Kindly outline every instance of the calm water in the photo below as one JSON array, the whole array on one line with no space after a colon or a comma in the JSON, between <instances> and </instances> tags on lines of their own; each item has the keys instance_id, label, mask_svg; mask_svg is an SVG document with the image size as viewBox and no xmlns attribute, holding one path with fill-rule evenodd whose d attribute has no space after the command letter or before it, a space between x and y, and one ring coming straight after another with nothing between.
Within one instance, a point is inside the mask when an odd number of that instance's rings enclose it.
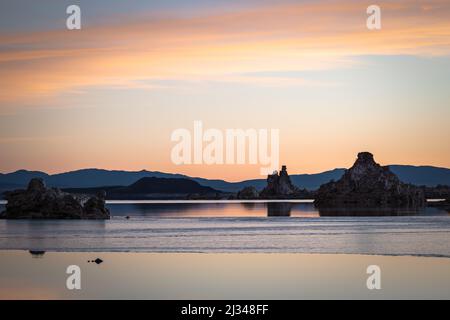
<instances>
[{"instance_id":1,"label":"calm water","mask_svg":"<svg viewBox=\"0 0 450 320\"><path fill-rule=\"evenodd\" d=\"M257 254L129 253L70 253L48 252L39 257L34 257L25 251L0 251L0 299L267 299L450 299L450 259L444 258L376 256L355 255L273 254ZM81 290L68 291L65 286L67 277L66 268L70 265L78 265L81 269ZM381 290L368 290L366 286L367 276L366 270L368 265L378 265L381 269ZM86 261L101 257L104 261L100 266Z\"/></svg>"},{"instance_id":2,"label":"calm water","mask_svg":"<svg viewBox=\"0 0 450 320\"><path fill-rule=\"evenodd\" d=\"M53 298L114 299L283 299L336 298L343 299L366 298L372 299L429 298L450 299L450 217L448 212L431 207L418 211L395 211L339 210L335 212L320 212L308 201L280 202L191 202L123 201L107 203L113 218L107 221L52 220L44 221L20 220L0 220L0 299L49 299ZM67 265L80 265L82 272L82 291L69 291L65 287ZM374 264L380 266L382 271L382 291L369 291L366 286L366 267ZM99 265L86 262L98 257L105 261ZM40 254L30 254L27 250L40 250Z\"/></svg>"},{"instance_id":3,"label":"calm water","mask_svg":"<svg viewBox=\"0 0 450 320\"><path fill-rule=\"evenodd\" d=\"M319 210L313 206L313 200L294 200L288 201L282 200L262 201L230 201L226 200L220 201L166 201L145 200L141 201L108 201L106 206L110 209L112 216L117 217L135 216L138 217L169 217L173 218L178 217L275 217L307 217L311 218L315 217L336 216L450 216L450 212L438 208L428 207L417 210L409 209L348 209ZM5 205L5 201L0 200L0 211L4 210Z\"/></svg>"},{"instance_id":4,"label":"calm water","mask_svg":"<svg viewBox=\"0 0 450 320\"><path fill-rule=\"evenodd\" d=\"M450 257L450 217L446 211L430 208L418 212L404 211L389 212L345 211L346 215L357 215L333 217L321 215L310 202L251 202L247 203L231 202L195 202L142 202L138 203L124 202L116 202L108 204L113 216L110 221L61 221L0 220L0 250L29 249L52 251L104 251L169 252L246 253L250 252L277 253L329 253L440 256ZM368 215L379 214L380 216L364 216Z\"/></svg>"},{"instance_id":5,"label":"calm water","mask_svg":"<svg viewBox=\"0 0 450 320\"><path fill-rule=\"evenodd\" d=\"M406 216L450 216L449 212L438 208L427 207L419 210L405 209L389 209L385 210L381 209L373 210L349 209L319 210L314 207L312 200L297 200L287 202L278 200L276 201L171 201L109 201L108 206L114 216L170 217L309 217L334 216Z\"/></svg>"}]
</instances>

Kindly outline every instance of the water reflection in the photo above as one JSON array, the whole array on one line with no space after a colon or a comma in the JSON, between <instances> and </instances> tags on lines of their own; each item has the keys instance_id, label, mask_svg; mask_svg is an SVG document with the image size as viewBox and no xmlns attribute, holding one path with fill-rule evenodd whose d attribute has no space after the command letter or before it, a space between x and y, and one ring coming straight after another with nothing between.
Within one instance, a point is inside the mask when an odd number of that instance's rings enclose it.
<instances>
[{"instance_id":1,"label":"water reflection","mask_svg":"<svg viewBox=\"0 0 450 320\"><path fill-rule=\"evenodd\" d=\"M415 216L419 215L434 216L450 215L450 208L428 207L418 209L368 208L349 208L317 209L312 202L200 202L191 202L187 203L179 202L160 202L156 203L148 202L140 202L136 203L124 201L115 201L117 202L107 204L113 216L120 216L127 217L137 216L160 217L324 217L345 216L349 217L382 216ZM5 209L5 205L0 203L0 212ZM58 228L58 223L52 222L51 224ZM42 221L43 227L49 224ZM33 222L33 230L35 227Z\"/></svg>"},{"instance_id":2,"label":"water reflection","mask_svg":"<svg viewBox=\"0 0 450 320\"><path fill-rule=\"evenodd\" d=\"M287 217L291 216L310 217L319 217L318 212L311 203L298 203L282 202L276 203L254 202L231 202L229 203L154 203L120 204L116 203L107 205L113 216L138 216L161 217L271 217L282 216Z\"/></svg>"},{"instance_id":3,"label":"water reflection","mask_svg":"<svg viewBox=\"0 0 450 320\"><path fill-rule=\"evenodd\" d=\"M387 216L414 216L427 213L425 208L327 208L319 208L319 215L323 217L347 216L352 217L361 217L380 216L378 217Z\"/></svg>"},{"instance_id":4,"label":"water reflection","mask_svg":"<svg viewBox=\"0 0 450 320\"><path fill-rule=\"evenodd\" d=\"M291 214L292 207L292 203L284 202L282 203L268 203L267 206L267 216L270 217L289 217Z\"/></svg>"},{"instance_id":5,"label":"water reflection","mask_svg":"<svg viewBox=\"0 0 450 320\"><path fill-rule=\"evenodd\" d=\"M148 253L103 253L101 257L109 262L98 267L85 266L86 261L92 258L93 252L71 252L67 253L47 252L47 259L30 261L28 254L21 251L0 251L0 299L202 299L261 299L450 299L450 259L438 258L383 256L310 254L198 254L166 253L162 254ZM371 264L381 265L388 284L376 293L367 289L365 285L368 276L363 271ZM73 264L83 266L82 279L89 279L84 290L67 290L63 270Z\"/></svg>"},{"instance_id":6,"label":"water reflection","mask_svg":"<svg viewBox=\"0 0 450 320\"><path fill-rule=\"evenodd\" d=\"M26 249L33 258L42 258L45 253L44 249L49 251L55 247L55 238L58 246L72 247L76 247L79 234L90 234L91 237L95 236L96 241L99 246L107 246L109 240L106 237L107 221L99 220L50 220L28 219L26 220L0 220L0 233L4 239L0 239L0 246L7 244L7 247L17 248L17 244L20 243L20 247ZM74 237L62 237L65 233L74 231Z\"/></svg>"},{"instance_id":7,"label":"water reflection","mask_svg":"<svg viewBox=\"0 0 450 320\"><path fill-rule=\"evenodd\" d=\"M197 203L193 202L187 203L169 203L121 203L107 204L113 216L121 216L125 217L130 216L167 217L315 217L346 216L414 216L419 215L436 216L449 215L447 211L440 208L428 207L417 209L368 208L347 208L317 209L312 202L287 202L207 202Z\"/></svg>"},{"instance_id":8,"label":"water reflection","mask_svg":"<svg viewBox=\"0 0 450 320\"><path fill-rule=\"evenodd\" d=\"M254 210L256 206L256 203L252 202L245 202L240 204L242 205L242 206L248 210Z\"/></svg>"}]
</instances>

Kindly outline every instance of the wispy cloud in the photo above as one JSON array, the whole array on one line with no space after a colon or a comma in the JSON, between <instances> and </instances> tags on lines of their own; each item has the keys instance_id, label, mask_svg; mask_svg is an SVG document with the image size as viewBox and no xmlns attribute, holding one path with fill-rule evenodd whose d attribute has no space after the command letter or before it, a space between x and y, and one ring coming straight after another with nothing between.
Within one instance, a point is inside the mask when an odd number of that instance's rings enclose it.
<instances>
[{"instance_id":1,"label":"wispy cloud","mask_svg":"<svg viewBox=\"0 0 450 320\"><path fill-rule=\"evenodd\" d=\"M165 79L237 82L266 86L303 85L321 85L300 78L294 79L269 76L265 77L243 76L248 73L264 71L324 70L351 65L353 56L370 54L390 55L397 54L420 55L450 55L450 4L447 0L379 2L382 9L383 27L381 31L372 32L366 29L366 4L360 1L341 1L317 1L300 4L281 4L199 17L157 18L141 18L137 20L133 17L115 24L87 27L79 31L56 30L11 34L0 34L0 109L16 104L48 99L65 92L93 86L108 86L152 90L165 88L157 84L157 80ZM150 80L143 84L142 79Z\"/></svg>"}]
</instances>

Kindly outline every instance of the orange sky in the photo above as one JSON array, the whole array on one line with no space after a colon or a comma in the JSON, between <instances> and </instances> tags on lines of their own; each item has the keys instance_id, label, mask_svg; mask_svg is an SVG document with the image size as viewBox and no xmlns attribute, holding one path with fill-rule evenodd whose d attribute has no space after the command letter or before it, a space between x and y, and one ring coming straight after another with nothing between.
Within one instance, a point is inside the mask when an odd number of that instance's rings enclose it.
<instances>
[{"instance_id":1,"label":"orange sky","mask_svg":"<svg viewBox=\"0 0 450 320\"><path fill-rule=\"evenodd\" d=\"M450 41L450 3L445 0L380 2L382 10L382 31L369 31L366 27L366 7L359 1L341 1L269 2L264 4L197 14L163 14L150 10L109 19L90 20L80 31L69 31L64 28L14 30L0 33L0 149L0 172L11 171L23 168L58 172L88 167L137 170L144 169L186 173L190 175L236 180L258 176L259 166L175 166L170 161L170 133L177 128L191 128L194 120L202 120L206 126L220 129L235 128L278 128L281 133L281 160L294 172L314 172L350 165L358 151L371 150L382 163L426 164L450 167L450 152L448 148L449 85L443 73L449 65ZM397 64L396 57L407 57Z\"/></svg>"}]
</instances>

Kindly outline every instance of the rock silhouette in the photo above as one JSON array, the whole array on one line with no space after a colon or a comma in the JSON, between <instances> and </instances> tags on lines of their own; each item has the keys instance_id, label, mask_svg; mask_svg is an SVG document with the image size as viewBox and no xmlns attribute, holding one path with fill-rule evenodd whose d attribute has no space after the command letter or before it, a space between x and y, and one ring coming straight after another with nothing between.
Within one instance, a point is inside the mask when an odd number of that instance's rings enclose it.
<instances>
[{"instance_id":1,"label":"rock silhouette","mask_svg":"<svg viewBox=\"0 0 450 320\"><path fill-rule=\"evenodd\" d=\"M103 260L99 258L94 259L96 260L88 260L88 263L96 263L98 265L104 262L103 261Z\"/></svg>"},{"instance_id":2,"label":"rock silhouette","mask_svg":"<svg viewBox=\"0 0 450 320\"><path fill-rule=\"evenodd\" d=\"M372 154L368 152L360 152L354 166L347 170L341 179L335 182L333 181L323 185L318 190L315 202L317 207L390 207L419 207L425 205L425 199L423 191L419 188L401 182L396 175L391 172L389 168L381 166L375 162Z\"/></svg>"},{"instance_id":3,"label":"rock silhouette","mask_svg":"<svg viewBox=\"0 0 450 320\"><path fill-rule=\"evenodd\" d=\"M84 206L81 201L70 194L62 191L56 188L46 188L44 181L40 178L35 178L30 181L26 190L18 190L5 193L5 198L8 202L6 205L6 211L3 212L1 217L8 219L110 219L110 214L105 205L104 193L101 193L96 196L89 199Z\"/></svg>"},{"instance_id":4,"label":"rock silhouette","mask_svg":"<svg viewBox=\"0 0 450 320\"><path fill-rule=\"evenodd\" d=\"M46 251L40 250L29 250L29 252L33 258L42 258L44 256L45 252Z\"/></svg>"},{"instance_id":5,"label":"rock silhouette","mask_svg":"<svg viewBox=\"0 0 450 320\"><path fill-rule=\"evenodd\" d=\"M145 177L128 186L119 186L107 187L109 186L90 188L75 188L65 189L64 191L75 194L94 195L100 192L104 194L104 198L118 200L132 200L155 199L189 199L216 198L221 196L221 192L212 188L203 186L197 182L186 178L167 178Z\"/></svg>"},{"instance_id":6,"label":"rock silhouette","mask_svg":"<svg viewBox=\"0 0 450 320\"><path fill-rule=\"evenodd\" d=\"M268 175L267 182L267 186L263 189L259 195L261 199L279 199L300 198L304 197L308 192L305 190L301 190L292 184L291 180L287 172L287 168L284 164L280 173L276 172L275 171L272 175Z\"/></svg>"},{"instance_id":7,"label":"rock silhouette","mask_svg":"<svg viewBox=\"0 0 450 320\"><path fill-rule=\"evenodd\" d=\"M252 186L250 186L242 189L242 190L237 193L237 199L246 200L258 199L259 198L259 194L256 188Z\"/></svg>"}]
</instances>

